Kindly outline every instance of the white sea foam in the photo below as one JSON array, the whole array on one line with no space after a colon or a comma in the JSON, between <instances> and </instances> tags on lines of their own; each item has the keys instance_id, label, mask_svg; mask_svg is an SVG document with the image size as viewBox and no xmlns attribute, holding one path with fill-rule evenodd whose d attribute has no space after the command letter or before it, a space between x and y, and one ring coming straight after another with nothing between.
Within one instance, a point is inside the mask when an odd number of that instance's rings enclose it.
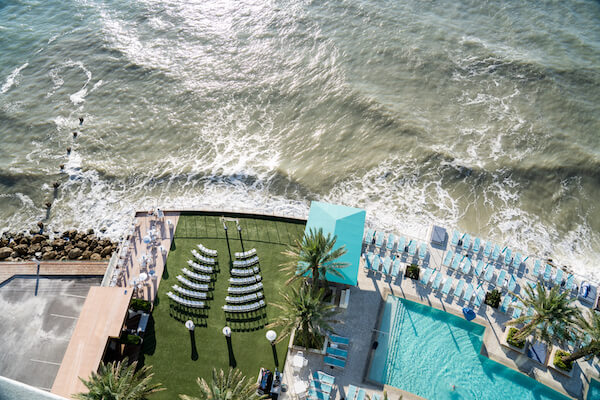
<instances>
[{"instance_id":1,"label":"white sea foam","mask_svg":"<svg viewBox=\"0 0 600 400\"><path fill-rule=\"evenodd\" d=\"M8 76L5 81L5 82L0 89L0 94L4 94L5 93L14 85L18 85L19 83L19 75L21 71L29 65L29 63L27 62L25 63L19 67L15 68Z\"/></svg>"}]
</instances>

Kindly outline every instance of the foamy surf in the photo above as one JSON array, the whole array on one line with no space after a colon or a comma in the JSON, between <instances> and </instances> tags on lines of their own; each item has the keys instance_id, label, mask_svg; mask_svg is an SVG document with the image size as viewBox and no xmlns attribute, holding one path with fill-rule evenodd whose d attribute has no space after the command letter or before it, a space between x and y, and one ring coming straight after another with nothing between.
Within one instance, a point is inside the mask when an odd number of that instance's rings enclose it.
<instances>
[{"instance_id":1,"label":"foamy surf","mask_svg":"<svg viewBox=\"0 0 600 400\"><path fill-rule=\"evenodd\" d=\"M5 81L5 82L0 89L0 94L4 94L5 93L14 85L18 85L18 77L21 71L29 65L29 63L27 62L25 63L19 67L15 68L8 76Z\"/></svg>"}]
</instances>

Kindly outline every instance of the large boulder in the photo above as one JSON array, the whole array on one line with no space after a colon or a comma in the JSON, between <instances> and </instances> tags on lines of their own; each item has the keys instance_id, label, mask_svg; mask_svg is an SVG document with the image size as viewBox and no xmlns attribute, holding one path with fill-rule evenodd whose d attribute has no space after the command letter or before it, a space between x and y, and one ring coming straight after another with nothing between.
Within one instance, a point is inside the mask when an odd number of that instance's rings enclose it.
<instances>
[{"instance_id":1,"label":"large boulder","mask_svg":"<svg viewBox=\"0 0 600 400\"><path fill-rule=\"evenodd\" d=\"M40 243L48 238L45 237L45 235L37 234L31 238L30 243L34 244L36 243Z\"/></svg>"},{"instance_id":2,"label":"large boulder","mask_svg":"<svg viewBox=\"0 0 600 400\"><path fill-rule=\"evenodd\" d=\"M68 258L72 260L79 258L82 254L82 250L78 248L72 248L68 253Z\"/></svg>"},{"instance_id":3,"label":"large boulder","mask_svg":"<svg viewBox=\"0 0 600 400\"><path fill-rule=\"evenodd\" d=\"M9 242L9 239L8 239L4 237L0 238L0 247L7 247Z\"/></svg>"},{"instance_id":4,"label":"large boulder","mask_svg":"<svg viewBox=\"0 0 600 400\"><path fill-rule=\"evenodd\" d=\"M67 254L74 248L76 247L70 242L67 242L69 243L65 245L64 250L66 254L67 252Z\"/></svg>"},{"instance_id":5,"label":"large boulder","mask_svg":"<svg viewBox=\"0 0 600 400\"><path fill-rule=\"evenodd\" d=\"M13 250L18 244L17 242L13 240L14 241L10 241L8 245L8 247L12 248Z\"/></svg>"},{"instance_id":6,"label":"large boulder","mask_svg":"<svg viewBox=\"0 0 600 400\"><path fill-rule=\"evenodd\" d=\"M89 230L88 228L87 234L90 235L94 235L94 229L90 228Z\"/></svg>"},{"instance_id":7,"label":"large boulder","mask_svg":"<svg viewBox=\"0 0 600 400\"><path fill-rule=\"evenodd\" d=\"M97 253L94 253L90 256L90 260L94 261L98 261L102 260L102 256L101 255Z\"/></svg>"},{"instance_id":8,"label":"large boulder","mask_svg":"<svg viewBox=\"0 0 600 400\"><path fill-rule=\"evenodd\" d=\"M34 255L36 252L40 252L42 247L40 243L36 243L29 246L28 254Z\"/></svg>"},{"instance_id":9,"label":"large boulder","mask_svg":"<svg viewBox=\"0 0 600 400\"><path fill-rule=\"evenodd\" d=\"M84 241L80 240L75 243L75 247L80 248L78 249L85 250L88 246L88 244Z\"/></svg>"},{"instance_id":10,"label":"large boulder","mask_svg":"<svg viewBox=\"0 0 600 400\"><path fill-rule=\"evenodd\" d=\"M4 247L0 248L0 259L2 260L7 258L10 257L13 251L10 247Z\"/></svg>"},{"instance_id":11,"label":"large boulder","mask_svg":"<svg viewBox=\"0 0 600 400\"><path fill-rule=\"evenodd\" d=\"M54 239L51 243L51 244L55 250L59 250L64 248L66 244L66 241L62 239Z\"/></svg>"},{"instance_id":12,"label":"large boulder","mask_svg":"<svg viewBox=\"0 0 600 400\"><path fill-rule=\"evenodd\" d=\"M74 242L82 241L86 236L86 234L82 232L78 232L73 239Z\"/></svg>"},{"instance_id":13,"label":"large boulder","mask_svg":"<svg viewBox=\"0 0 600 400\"><path fill-rule=\"evenodd\" d=\"M20 238L18 243L21 245L28 245L30 240L28 237L22 237Z\"/></svg>"},{"instance_id":14,"label":"large boulder","mask_svg":"<svg viewBox=\"0 0 600 400\"><path fill-rule=\"evenodd\" d=\"M84 250L82 254L82 259L90 259L91 255L93 254L92 251L88 250Z\"/></svg>"},{"instance_id":15,"label":"large boulder","mask_svg":"<svg viewBox=\"0 0 600 400\"><path fill-rule=\"evenodd\" d=\"M29 247L25 244L20 244L16 246L15 246L14 250L20 255L26 255L28 252Z\"/></svg>"},{"instance_id":16,"label":"large boulder","mask_svg":"<svg viewBox=\"0 0 600 400\"><path fill-rule=\"evenodd\" d=\"M103 248L100 254L102 257L106 257L112 254L112 246L107 246Z\"/></svg>"},{"instance_id":17,"label":"large boulder","mask_svg":"<svg viewBox=\"0 0 600 400\"><path fill-rule=\"evenodd\" d=\"M52 250L44 252L42 256L42 260L55 260L59 257L58 256L57 252L51 249Z\"/></svg>"},{"instance_id":18,"label":"large boulder","mask_svg":"<svg viewBox=\"0 0 600 400\"><path fill-rule=\"evenodd\" d=\"M43 246L41 250L43 253L47 253L48 252L53 251L53 247L51 246Z\"/></svg>"}]
</instances>

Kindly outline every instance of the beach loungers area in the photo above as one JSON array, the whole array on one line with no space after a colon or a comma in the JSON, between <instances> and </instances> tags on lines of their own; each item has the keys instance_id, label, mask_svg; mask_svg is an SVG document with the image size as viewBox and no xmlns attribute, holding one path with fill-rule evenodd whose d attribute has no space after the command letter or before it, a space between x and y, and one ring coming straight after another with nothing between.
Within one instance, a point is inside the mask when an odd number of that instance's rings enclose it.
<instances>
[{"instance_id":1,"label":"beach loungers area","mask_svg":"<svg viewBox=\"0 0 600 400\"><path fill-rule=\"evenodd\" d=\"M227 304L223 306L223 310L228 313L244 313L256 311L265 307L266 305L263 299L264 295L262 291L262 278L260 274L259 259L254 248L245 252L235 252L236 260L232 263L233 267L230 271L228 294L226 298Z\"/></svg>"}]
</instances>

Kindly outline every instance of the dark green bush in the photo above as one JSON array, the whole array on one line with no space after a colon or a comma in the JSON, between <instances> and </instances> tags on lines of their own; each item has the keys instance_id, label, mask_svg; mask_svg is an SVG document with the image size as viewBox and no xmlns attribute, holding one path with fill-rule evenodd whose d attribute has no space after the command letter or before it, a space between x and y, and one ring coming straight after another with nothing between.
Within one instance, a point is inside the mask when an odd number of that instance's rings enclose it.
<instances>
[{"instance_id":1,"label":"dark green bush","mask_svg":"<svg viewBox=\"0 0 600 400\"><path fill-rule=\"evenodd\" d=\"M119 339L120 343L128 345L136 345L140 344L142 340L140 336L131 334L123 333Z\"/></svg>"},{"instance_id":2,"label":"dark green bush","mask_svg":"<svg viewBox=\"0 0 600 400\"><path fill-rule=\"evenodd\" d=\"M554 366L567 372L571 372L573 365L573 361L566 363L562 360L562 356L566 357L571 355L572 354L563 350L557 350L555 354L553 362L554 362Z\"/></svg>"},{"instance_id":3,"label":"dark green bush","mask_svg":"<svg viewBox=\"0 0 600 400\"><path fill-rule=\"evenodd\" d=\"M407 277L418 281L420 273L420 269L417 265L413 264L409 266L408 265L406 271L406 275Z\"/></svg>"},{"instance_id":4,"label":"dark green bush","mask_svg":"<svg viewBox=\"0 0 600 400\"><path fill-rule=\"evenodd\" d=\"M294 337L294 345L314 349L321 350L325 341L325 337L321 335L317 334L309 334L307 338L305 334L304 336L301 331L297 330Z\"/></svg>"},{"instance_id":5,"label":"dark green bush","mask_svg":"<svg viewBox=\"0 0 600 400\"><path fill-rule=\"evenodd\" d=\"M136 298L132 298L130 305L130 308L136 311L140 310L146 312L150 312L151 308L151 303L145 300Z\"/></svg>"},{"instance_id":6,"label":"dark green bush","mask_svg":"<svg viewBox=\"0 0 600 400\"><path fill-rule=\"evenodd\" d=\"M520 341L513 339L514 335L518 332L518 328L511 327L508 334L507 338L507 342L511 345L517 348L522 349L524 348L525 344L525 340L520 340Z\"/></svg>"},{"instance_id":7,"label":"dark green bush","mask_svg":"<svg viewBox=\"0 0 600 400\"><path fill-rule=\"evenodd\" d=\"M498 308L501 300L501 294L497 289L493 289L493 290L487 292L485 298L485 304L486 304L494 308Z\"/></svg>"}]
</instances>

